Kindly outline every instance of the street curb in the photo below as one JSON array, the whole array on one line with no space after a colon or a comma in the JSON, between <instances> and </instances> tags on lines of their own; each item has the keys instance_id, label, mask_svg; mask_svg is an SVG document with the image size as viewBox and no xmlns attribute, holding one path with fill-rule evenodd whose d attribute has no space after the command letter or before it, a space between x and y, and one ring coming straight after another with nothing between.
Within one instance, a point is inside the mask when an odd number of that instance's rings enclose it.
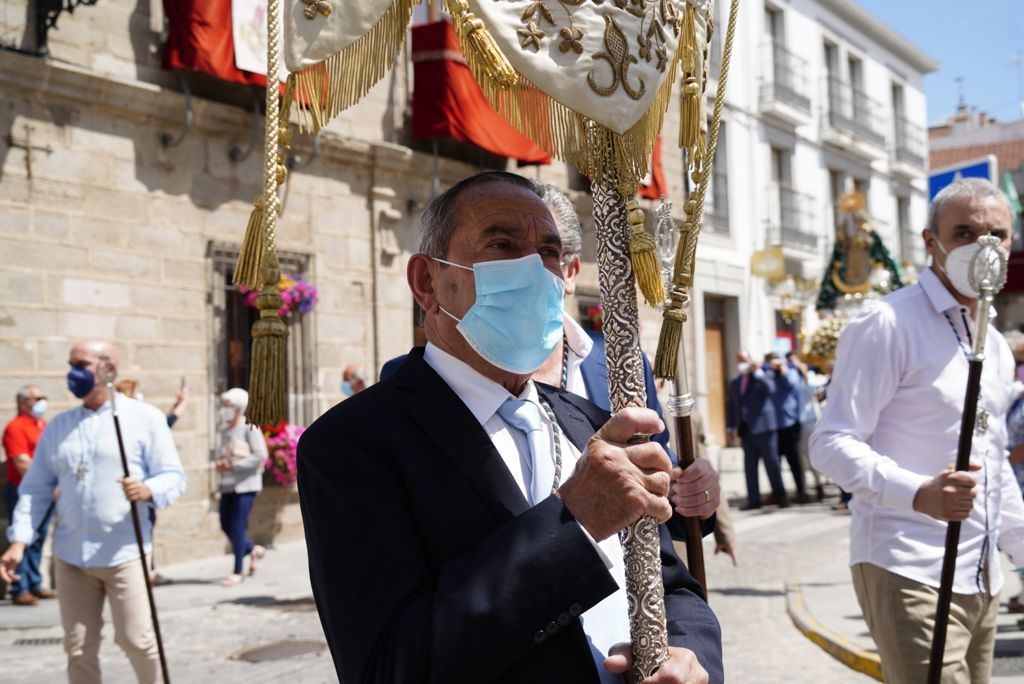
<instances>
[{"instance_id":1,"label":"street curb","mask_svg":"<svg viewBox=\"0 0 1024 684\"><path fill-rule=\"evenodd\" d=\"M821 623L807 612L800 583L786 584L786 600L787 612L798 630L827 653L855 671L865 674L879 681L883 681L880 659L877 654L866 650Z\"/></svg>"}]
</instances>

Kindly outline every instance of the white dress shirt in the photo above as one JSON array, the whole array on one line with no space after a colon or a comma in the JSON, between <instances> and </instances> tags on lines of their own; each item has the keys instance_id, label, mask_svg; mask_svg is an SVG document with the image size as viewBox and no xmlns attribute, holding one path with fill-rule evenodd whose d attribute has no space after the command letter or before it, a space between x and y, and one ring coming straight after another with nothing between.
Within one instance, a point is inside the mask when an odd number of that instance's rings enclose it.
<instances>
[{"instance_id":1,"label":"white dress shirt","mask_svg":"<svg viewBox=\"0 0 1024 684\"><path fill-rule=\"evenodd\" d=\"M851 564L867 562L926 585L939 587L947 524L912 509L913 500L920 486L955 461L968 373L967 353L974 332L969 310L960 306L931 269L924 271L917 284L900 289L869 305L842 330L836 354L837 359L821 420L810 441L811 463L852 495ZM1003 582L996 546L1008 553L1016 566L1024 565L1024 502L1008 462L1006 420L1016 365L1006 340L990 324L987 335L979 405L989 413L987 430L973 434L971 461L983 466L977 473L977 493L972 512L962 524L953 592L968 595L987 591L997 596Z\"/></svg>"},{"instance_id":2,"label":"white dress shirt","mask_svg":"<svg viewBox=\"0 0 1024 684\"><path fill-rule=\"evenodd\" d=\"M523 399L537 405L542 417L552 451L554 447L554 432L546 413L541 406L536 388L531 379L517 398L501 385L482 375L465 363L428 342L424 354L424 361L434 369L463 402L487 433L525 498L529 500L529 487L524 474L529 472L531 455L527 438L521 431L510 427L498 413L498 409L507 399ZM624 681L621 675L614 675L604 670L603 661L612 645L630 641L622 548L616 535L597 543L581 525L582 530L592 542L618 586L618 590L580 616L601 681L606 684L620 684ZM563 483L573 472L581 452L561 433L562 477Z\"/></svg>"},{"instance_id":3,"label":"white dress shirt","mask_svg":"<svg viewBox=\"0 0 1024 684\"><path fill-rule=\"evenodd\" d=\"M583 398L590 399L584 381L581 369L582 362L592 351L594 344L592 339L577 321L570 316L566 315L564 323L565 334L568 342L569 354L566 390Z\"/></svg>"}]
</instances>

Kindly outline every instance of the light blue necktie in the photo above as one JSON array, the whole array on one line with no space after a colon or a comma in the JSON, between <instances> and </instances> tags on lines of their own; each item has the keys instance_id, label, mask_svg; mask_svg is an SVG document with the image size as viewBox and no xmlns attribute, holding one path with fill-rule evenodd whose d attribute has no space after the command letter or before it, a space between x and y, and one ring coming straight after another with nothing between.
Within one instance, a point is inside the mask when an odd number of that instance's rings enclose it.
<instances>
[{"instance_id":1,"label":"light blue necktie","mask_svg":"<svg viewBox=\"0 0 1024 684\"><path fill-rule=\"evenodd\" d=\"M531 455L530 504L535 505L550 496L554 480L555 470L548 437L539 408L536 404L525 400L509 399L498 409L498 414L511 426L526 435Z\"/></svg>"}]
</instances>

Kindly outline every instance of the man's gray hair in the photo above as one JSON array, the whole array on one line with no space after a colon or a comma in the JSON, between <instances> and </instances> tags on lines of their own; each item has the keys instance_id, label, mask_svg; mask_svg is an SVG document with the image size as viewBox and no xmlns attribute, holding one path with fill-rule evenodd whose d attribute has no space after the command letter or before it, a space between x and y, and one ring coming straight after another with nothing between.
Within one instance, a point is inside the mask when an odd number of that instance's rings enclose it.
<instances>
[{"instance_id":1,"label":"man's gray hair","mask_svg":"<svg viewBox=\"0 0 1024 684\"><path fill-rule=\"evenodd\" d=\"M558 227L563 245L563 249L568 249L571 254L579 254L582 249L582 228L575 208L571 200L559 189L548 182L540 186L541 198L549 208Z\"/></svg>"},{"instance_id":2,"label":"man's gray hair","mask_svg":"<svg viewBox=\"0 0 1024 684\"><path fill-rule=\"evenodd\" d=\"M436 197L429 203L421 219L421 239L419 252L428 256L443 258L447 255L449 244L456 227L455 207L460 194L469 188L487 183L510 183L527 189L542 198L540 190L534 182L520 175L502 171L486 171L464 179Z\"/></svg>"},{"instance_id":3,"label":"man's gray hair","mask_svg":"<svg viewBox=\"0 0 1024 684\"><path fill-rule=\"evenodd\" d=\"M19 388L16 392L16 402L27 401L30 397L31 390L35 389L39 389L37 385L28 384Z\"/></svg>"},{"instance_id":4,"label":"man's gray hair","mask_svg":"<svg viewBox=\"0 0 1024 684\"><path fill-rule=\"evenodd\" d=\"M986 179L982 178L960 178L944 188L933 198L929 206L927 229L938 236L938 216L945 203L954 199L985 199L991 197L995 197L999 199L1005 204L1012 214L1008 197L996 186Z\"/></svg>"}]
</instances>

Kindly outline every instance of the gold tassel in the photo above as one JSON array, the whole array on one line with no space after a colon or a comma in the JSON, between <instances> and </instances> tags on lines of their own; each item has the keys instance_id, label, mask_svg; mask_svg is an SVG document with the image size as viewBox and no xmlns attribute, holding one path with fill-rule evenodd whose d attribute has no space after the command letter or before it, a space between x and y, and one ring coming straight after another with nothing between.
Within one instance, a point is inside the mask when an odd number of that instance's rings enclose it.
<instances>
[{"instance_id":1,"label":"gold tassel","mask_svg":"<svg viewBox=\"0 0 1024 684\"><path fill-rule=\"evenodd\" d=\"M679 142L680 148L688 151L688 159L693 159L700 135L701 127L701 85L697 79L697 70L698 56L694 8L688 1L685 5L681 43L682 57L681 61L682 79L680 106L680 119Z\"/></svg>"},{"instance_id":2,"label":"gold tassel","mask_svg":"<svg viewBox=\"0 0 1024 684\"><path fill-rule=\"evenodd\" d=\"M663 313L663 321L659 337L653 372L654 376L661 379L675 379L677 375L678 357L682 335L682 329L687 317L684 309L670 307Z\"/></svg>"},{"instance_id":3,"label":"gold tassel","mask_svg":"<svg viewBox=\"0 0 1024 684\"><path fill-rule=\"evenodd\" d=\"M254 202L254 207L250 215L242 245L236 265L233 278L233 283L244 287L250 290L257 290L260 286L260 280L259 276L262 257L266 249L265 215L263 198L259 195Z\"/></svg>"},{"instance_id":4,"label":"gold tassel","mask_svg":"<svg viewBox=\"0 0 1024 684\"><path fill-rule=\"evenodd\" d=\"M278 287L280 274L275 254L261 271L263 286L256 301L260 317L252 326L251 366L249 382L250 399L246 413L247 423L254 425L274 425L287 419L286 394L286 348L288 329L285 323L278 315L278 310L283 304Z\"/></svg>"},{"instance_id":5,"label":"gold tassel","mask_svg":"<svg viewBox=\"0 0 1024 684\"><path fill-rule=\"evenodd\" d=\"M644 213L635 197L636 183L626 182L618 188L621 195L628 198L625 205L628 223L631 227L630 254L635 277L641 293L648 304L652 306L661 306L664 302L665 295L660 272L654 237L644 230Z\"/></svg>"},{"instance_id":6,"label":"gold tassel","mask_svg":"<svg viewBox=\"0 0 1024 684\"><path fill-rule=\"evenodd\" d=\"M295 104L298 109L300 130L315 134L334 117L355 104L392 69L406 37L414 5L421 0L395 0L371 29L344 49L322 61L289 76L289 85L295 89Z\"/></svg>"},{"instance_id":7,"label":"gold tassel","mask_svg":"<svg viewBox=\"0 0 1024 684\"><path fill-rule=\"evenodd\" d=\"M466 0L447 0L446 4L453 21L453 25L463 51L467 56L467 62L471 59L478 64L490 83L500 89L512 87L517 83L518 74L501 51L481 20L472 13Z\"/></svg>"}]
</instances>

